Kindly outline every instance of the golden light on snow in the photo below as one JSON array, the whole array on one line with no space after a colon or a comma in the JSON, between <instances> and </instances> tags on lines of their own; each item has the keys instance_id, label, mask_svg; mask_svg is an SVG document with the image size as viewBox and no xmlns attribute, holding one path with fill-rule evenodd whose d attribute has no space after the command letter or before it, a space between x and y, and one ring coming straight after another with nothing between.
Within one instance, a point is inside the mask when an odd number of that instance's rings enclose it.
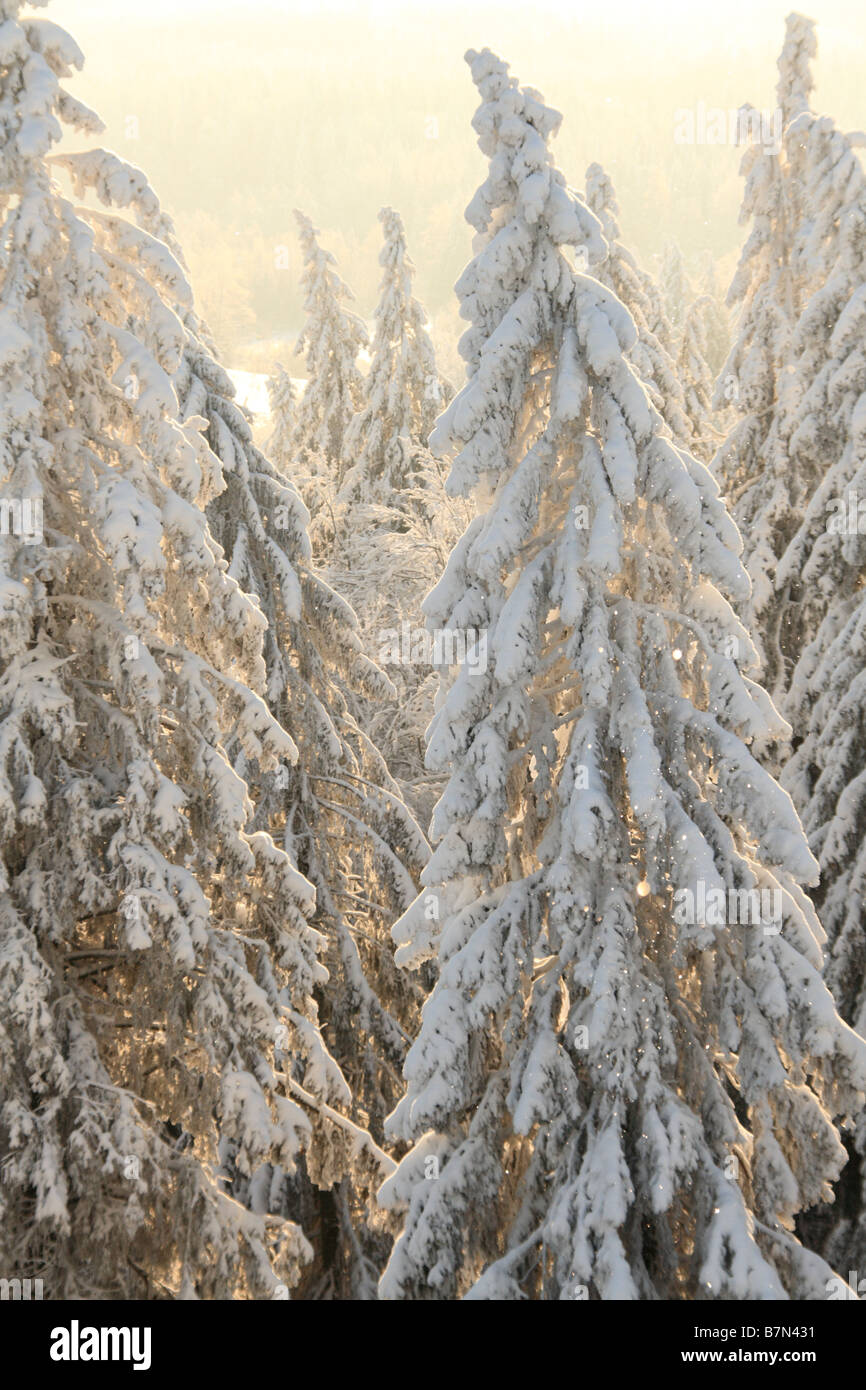
<instances>
[{"instance_id":1,"label":"golden light on snow","mask_svg":"<svg viewBox=\"0 0 866 1390\"><path fill-rule=\"evenodd\" d=\"M650 894L651 890L650 886L647 880L644 879L637 884L637 896L643 898Z\"/></svg>"}]
</instances>

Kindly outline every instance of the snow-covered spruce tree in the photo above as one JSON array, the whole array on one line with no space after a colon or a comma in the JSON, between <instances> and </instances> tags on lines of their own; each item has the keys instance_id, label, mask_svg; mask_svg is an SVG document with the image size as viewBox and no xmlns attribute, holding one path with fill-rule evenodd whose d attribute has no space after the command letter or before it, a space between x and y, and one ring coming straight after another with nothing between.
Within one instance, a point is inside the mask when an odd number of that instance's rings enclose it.
<instances>
[{"instance_id":1,"label":"snow-covered spruce tree","mask_svg":"<svg viewBox=\"0 0 866 1390\"><path fill-rule=\"evenodd\" d=\"M440 974L406 1065L407 1094L387 1123L391 1136L414 1143L379 1198L407 1215L380 1289L384 1297L825 1298L830 1269L791 1234L796 1212L825 1199L845 1156L830 1115L850 1113L863 1102L866 1044L841 1022L820 976L822 929L798 883L816 872L789 798L751 756L743 740L779 723L771 704L726 653L755 654L725 595L747 592L737 536L707 469L672 443L627 360L636 332L625 307L596 281L573 270L568 248L586 247L590 265L604 253L592 214L567 192L546 145L560 118L488 51L466 55L483 101L473 120L491 171L468 208L477 254L457 284L469 327L461 346L471 375L434 432L433 447L455 452L449 489L474 493L480 509L426 606L432 626L472 626L486 635L487 662L465 663L446 693L430 732L429 761L452 772L435 817L438 845L422 878L426 889L393 931L407 966L437 953ZM773 912L739 925L731 902L769 893Z\"/></svg>"},{"instance_id":2,"label":"snow-covered spruce tree","mask_svg":"<svg viewBox=\"0 0 866 1390\"><path fill-rule=\"evenodd\" d=\"M784 44L777 63L779 78L776 91L783 127L787 126L809 108L809 101L814 84L810 63L818 53L814 21L795 11L786 17L786 28Z\"/></svg>"},{"instance_id":3,"label":"snow-covered spruce tree","mask_svg":"<svg viewBox=\"0 0 866 1390\"><path fill-rule=\"evenodd\" d=\"M262 826L279 825L284 842L316 889L317 909L312 923L323 934L329 979L316 994L330 1048L348 1084L345 1109L355 1123L381 1141L385 1116L401 1090L400 1072L421 1002L421 985L396 968L387 927L414 896L417 875L429 856L426 842L366 727L352 716L358 704L391 708L395 688L365 653L357 617L312 565L306 526L310 518L294 488L253 445L248 426L230 400L233 389L228 379L216 383L213 359L189 351L187 391L178 390L186 411L201 409L210 424L208 438L227 470L228 487L208 508L213 527L241 587L259 594L269 624L265 648L268 705L292 735L299 752L296 767L285 765L280 779L266 779L257 812ZM305 1174L325 1197L286 1179L277 1209L305 1213L312 1201L331 1232L332 1253L317 1250L318 1295L369 1297L391 1241L376 1215L369 1147L350 1130L330 1127L305 1159ZM241 772L258 787L264 770L251 766L238 745ZM280 1188L280 1174L271 1184L271 1198ZM208 399L199 405L203 385Z\"/></svg>"},{"instance_id":4,"label":"snow-covered spruce tree","mask_svg":"<svg viewBox=\"0 0 866 1390\"><path fill-rule=\"evenodd\" d=\"M816 267L817 287L804 304L792 341L793 370L799 386L790 432L788 457L808 502L803 520L777 567L779 586L798 586L798 615L803 648L814 638L829 608L848 604L859 593L862 561L857 486L861 485L863 392L866 387L862 334L866 293L866 179L854 145L866 137L841 133L830 118L803 111L787 130L787 142L799 164L805 201L815 210L797 247L800 259ZM791 705L802 717L820 690L811 684L815 658L827 643L822 639L798 665ZM834 641L839 618L828 629Z\"/></svg>"},{"instance_id":5,"label":"snow-covered spruce tree","mask_svg":"<svg viewBox=\"0 0 866 1390\"><path fill-rule=\"evenodd\" d=\"M688 305L694 297L681 249L676 242L668 242L664 248L659 273L659 286L665 313L678 337L682 330Z\"/></svg>"},{"instance_id":6,"label":"snow-covered spruce tree","mask_svg":"<svg viewBox=\"0 0 866 1390\"><path fill-rule=\"evenodd\" d=\"M813 214L805 198L798 166L789 159L789 142L783 138L781 151L758 134L744 107L744 119L752 138L740 166L746 182L740 221L753 223L728 295L728 304L740 308L734 343L716 386L715 404L719 408L730 402L739 417L712 463L744 539L744 560L752 582L752 595L744 617L761 656L763 680L776 700L782 700L798 650L798 626L787 595L776 585L776 564L798 527L811 490L793 463L788 441L800 391L800 379L793 366L793 332L809 290L808 263L796 253L802 226L808 227ZM777 102L784 128L801 113L812 84L809 62L815 51L813 23L793 13L787 20L786 39L778 65Z\"/></svg>"},{"instance_id":7,"label":"snow-covered spruce tree","mask_svg":"<svg viewBox=\"0 0 866 1390\"><path fill-rule=\"evenodd\" d=\"M866 182L851 141L826 118L807 113L796 121L809 159L804 180L824 233L814 241L814 256L828 265L826 280L807 303L795 333L796 369L804 385L791 437L791 452L804 476L825 468L796 535L778 563L777 585L795 599L801 646L785 707L798 737L796 750L782 776L801 814L822 872L814 897L831 945L827 977L844 1017L866 1035L866 832L866 692L866 360L862 349L866 330ZM866 1123L861 1113L852 1142L852 1160L837 1187L836 1219L825 1224L823 1250L846 1269L861 1268L866 1256Z\"/></svg>"},{"instance_id":8,"label":"snow-covered spruce tree","mask_svg":"<svg viewBox=\"0 0 866 1390\"><path fill-rule=\"evenodd\" d=\"M686 412L684 391L674 361L664 345L675 337L670 323L665 321L660 337L649 325L664 315L659 296L651 277L638 266L633 256L621 243L618 221L619 211L611 178L597 162L588 167L586 175L586 201L599 220L608 249L605 261L594 269L597 278L615 293L628 309L635 323L637 339L629 357L655 405L679 443L689 444L694 428Z\"/></svg>"},{"instance_id":9,"label":"snow-covered spruce tree","mask_svg":"<svg viewBox=\"0 0 866 1390\"><path fill-rule=\"evenodd\" d=\"M363 402L363 379L357 364L358 354L368 343L367 331L363 321L345 306L354 300L352 293L337 273L335 256L321 248L317 239L318 233L305 213L296 212L304 263L302 278L306 321L295 350L306 352L307 384L297 409L293 439L295 455L301 465L314 468L320 459L341 480L344 437L347 426Z\"/></svg>"},{"instance_id":10,"label":"snow-covered spruce tree","mask_svg":"<svg viewBox=\"0 0 866 1390\"><path fill-rule=\"evenodd\" d=\"M397 691L392 701L361 695L351 704L356 719L384 754L389 768L421 824L427 826L446 779L424 767L424 735L433 714L441 672L435 669L440 658L425 632L422 600L442 575L448 556L471 518L472 509L463 499L450 497L445 492L446 469L425 446L399 436L395 443L410 456L401 472L403 483L392 502L349 502L335 508L341 523L326 572L329 582L349 601L359 618L362 643L384 670ZM414 469L421 471L424 481L408 487Z\"/></svg>"},{"instance_id":11,"label":"snow-covered spruce tree","mask_svg":"<svg viewBox=\"0 0 866 1390\"><path fill-rule=\"evenodd\" d=\"M267 703L293 738L297 759L269 774L235 738L225 748L237 771L256 789L256 825L276 834L316 891L316 909L311 922L325 942L324 971L315 994L319 1015L343 1079L342 1106L352 1123L328 1112L315 1129L298 1177L264 1165L247 1184L234 1184L257 1208L284 1210L328 1224L333 1248L324 1266L317 1242L313 1287L320 1293L364 1297L389 1242L370 1198L370 1182L383 1158L365 1132L381 1136L384 1118L400 1089L400 1069L419 1004L419 986L395 968L386 925L414 898L413 878L427 858L427 845L374 744L352 717L351 709L361 695L374 703L395 695L390 683L364 653L355 614L310 565L309 515L294 486L254 445L249 424L232 399L234 387L218 361L190 302L178 303L174 281L164 279L161 289L181 314L186 335L184 354L173 378L182 420L201 418L207 425L206 437L226 485L208 508L213 532L229 561L229 575L246 591L257 594L267 623L264 645ZM62 158L80 190L92 189L105 204L129 209L137 224L97 214L97 235L108 256L124 251L138 268L163 258L176 267L180 254L172 225L140 171L102 150Z\"/></svg>"},{"instance_id":12,"label":"snow-covered spruce tree","mask_svg":"<svg viewBox=\"0 0 866 1390\"><path fill-rule=\"evenodd\" d=\"M704 322L707 346L706 359L714 382L719 375L730 351L731 343L731 331L728 313L724 303L724 293L720 291L714 259L709 252L704 252L702 259L703 270L700 297L703 307L702 315Z\"/></svg>"},{"instance_id":13,"label":"snow-covered spruce tree","mask_svg":"<svg viewBox=\"0 0 866 1390\"><path fill-rule=\"evenodd\" d=\"M783 780L800 808L807 834L821 867L821 881L814 898L831 943L826 976L841 1012L861 1034L866 1034L866 797L863 784L866 759L866 696L863 689L866 666L866 602L863 581L866 574L866 535L834 537L837 547L847 554L839 600L831 605L815 639L807 646L795 670L789 702L796 716L802 714L803 739L783 772ZM851 1159L836 1188L836 1205L810 1232L811 1241L842 1270L862 1268L866 1255L866 1120L861 1110L849 1140ZM860 467L852 491L842 496L866 496L866 416L861 405L857 427ZM818 544L810 556L806 567L826 580L837 567Z\"/></svg>"},{"instance_id":14,"label":"snow-covered spruce tree","mask_svg":"<svg viewBox=\"0 0 866 1390\"><path fill-rule=\"evenodd\" d=\"M432 715L437 680L425 651L413 654L413 634L421 624L420 601L440 577L450 551L468 521L468 508L444 494L445 469L430 453L426 442L438 413L454 392L437 369L425 311L412 294L414 268L407 254L403 224L397 213L387 207L379 213L385 239L380 259L383 270L370 369L364 383L364 405L347 428L344 444L344 481L331 505L317 509L316 544L328 558L327 571L330 582L346 595L359 615L365 647L385 663L398 695L394 703L362 697L353 708L359 723L378 741L413 806L426 821L443 783L423 771L423 733Z\"/></svg>"},{"instance_id":15,"label":"snow-covered spruce tree","mask_svg":"<svg viewBox=\"0 0 866 1390\"><path fill-rule=\"evenodd\" d=\"M423 485L428 470L413 467L414 452L398 441L403 440L426 444L437 415L454 392L438 372L424 309L413 296L414 267L408 255L402 218L392 208L380 210L384 242L379 258L383 273L376 312L371 364L363 385L363 404L346 429L343 446L345 478L343 496L363 500L392 500L394 492Z\"/></svg>"},{"instance_id":16,"label":"snow-covered spruce tree","mask_svg":"<svg viewBox=\"0 0 866 1390\"><path fill-rule=\"evenodd\" d=\"M273 375L267 381L267 388L272 428L266 447L269 456L279 471L289 476L294 458L292 439L297 402L295 388L291 378L283 365L277 362Z\"/></svg>"},{"instance_id":17,"label":"snow-covered spruce tree","mask_svg":"<svg viewBox=\"0 0 866 1390\"><path fill-rule=\"evenodd\" d=\"M684 392L685 407L689 422L689 443L696 455L705 461L713 456L719 438L712 421L713 377L707 360L708 352L706 317L710 307L709 297L703 296L693 301L686 311L676 370Z\"/></svg>"},{"instance_id":18,"label":"snow-covered spruce tree","mask_svg":"<svg viewBox=\"0 0 866 1390\"><path fill-rule=\"evenodd\" d=\"M852 479L860 472L857 413L864 384L861 331L866 278L866 179L853 142L865 138L841 133L830 118L803 112L787 130L787 143L798 163L805 202L816 212L804 225L795 251L800 262L811 265L815 287L805 302L792 338L792 373L798 386L788 432L789 471L796 481L796 517L803 521L777 566L777 590L786 592L795 603L800 652L812 640L832 601L850 597L856 572L857 547L839 545L849 527L845 524L848 514L843 508L834 518L833 506L851 498ZM856 501L850 518L857 520Z\"/></svg>"},{"instance_id":19,"label":"snow-covered spruce tree","mask_svg":"<svg viewBox=\"0 0 866 1390\"><path fill-rule=\"evenodd\" d=\"M787 456L783 424L794 386L789 370L793 307L782 207L784 195L781 163L777 155L753 143L742 159L747 181L740 221L755 220L728 295L728 305L740 305L735 340L715 387L714 404L717 409L732 408L736 420L713 460L713 469L744 538L746 564L753 586L745 617L761 654L764 679L776 693L783 687L785 677L779 614L774 601L775 563L784 546L775 533L790 515L785 477Z\"/></svg>"},{"instance_id":20,"label":"snow-covered spruce tree","mask_svg":"<svg viewBox=\"0 0 866 1390\"><path fill-rule=\"evenodd\" d=\"M17 0L1 0L0 46L2 251L0 400L2 499L40 523L2 537L0 648L0 869L3 885L0 955L0 1266L8 1276L42 1278L48 1298L263 1297L295 1279L311 1250L298 1225L232 1201L217 1175L217 1141L233 1145L236 1168L249 1175L268 1162L292 1172L318 1118L329 1111L379 1168L388 1161L335 1107L348 1104L347 1086L323 1042L313 995L325 980L312 886L289 836L281 847L255 821L247 786L231 765L232 745L264 772L297 762L299 749L266 708L263 610L233 579L201 509L224 484L195 408L180 416L173 381L184 370L188 335L162 294L183 305L191 298L180 267L164 245L119 222L109 250L107 223L79 214L53 181L48 152L66 123L91 133L100 123L59 84L83 59L72 39L51 23L20 16Z\"/></svg>"},{"instance_id":21,"label":"snow-covered spruce tree","mask_svg":"<svg viewBox=\"0 0 866 1390\"><path fill-rule=\"evenodd\" d=\"M386 928L414 894L414 879L428 857L427 845L380 753L351 712L359 700L390 706L394 688L365 654L355 613L312 566L307 528L309 516L292 484L254 447L248 425L230 399L234 389L227 377L216 379L216 363L190 346L186 362L190 377L178 387L184 411L201 410L209 422L208 440L225 465L228 486L208 509L213 527L241 587L259 594L269 626L265 646L268 703L299 747L298 762L264 783L257 809L262 826L280 825L282 838L317 891L317 910L312 922L323 935L329 978L316 995L330 1048L348 1085L346 1111L357 1125L382 1139L384 1118L400 1089L400 1072L411 1028L420 1007L420 987L396 968ZM271 1178L268 1203L304 1215L314 1205L320 1226L330 1226L331 1253L316 1249L316 1293L340 1297L369 1297L390 1242L376 1218L369 1149L352 1130L330 1127L310 1149L303 1173L323 1195L279 1173ZM239 745L235 750L243 775L260 787L264 770L250 765Z\"/></svg>"}]
</instances>

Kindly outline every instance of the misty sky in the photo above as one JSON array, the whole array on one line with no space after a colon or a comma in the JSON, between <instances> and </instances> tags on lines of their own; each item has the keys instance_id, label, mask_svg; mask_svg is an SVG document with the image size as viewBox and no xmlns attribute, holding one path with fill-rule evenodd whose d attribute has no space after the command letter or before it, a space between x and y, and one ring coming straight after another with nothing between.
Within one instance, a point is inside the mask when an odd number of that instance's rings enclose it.
<instances>
[{"instance_id":1,"label":"misty sky","mask_svg":"<svg viewBox=\"0 0 866 1390\"><path fill-rule=\"evenodd\" d=\"M378 209L389 202L403 214L418 273L418 288L440 336L457 339L452 287L471 246L462 213L484 171L469 122L478 100L462 58L466 47L490 46L565 115L554 152L569 181L580 188L588 162L599 160L615 178L624 238L650 270L667 242L675 239L691 262L710 252L726 283L741 243L739 153L733 146L687 147L674 142L675 113L685 108L771 107L787 4L770 0L650 4L613 0L595 6L567 2L423 3L419 0L353 4L330 0L258 0L251 5L215 0L52 0L46 16L71 31L86 55L86 67L70 86L107 121L104 143L145 169L164 204L175 217L190 263L197 295L234 365L250 364L247 344L297 333L301 318L293 208L300 205L315 219L357 296L360 313L371 314L378 284ZM866 6L859 0L823 0L811 13L818 23L817 105L847 129L866 127ZM289 271L275 269L275 247L290 249Z\"/></svg>"}]
</instances>

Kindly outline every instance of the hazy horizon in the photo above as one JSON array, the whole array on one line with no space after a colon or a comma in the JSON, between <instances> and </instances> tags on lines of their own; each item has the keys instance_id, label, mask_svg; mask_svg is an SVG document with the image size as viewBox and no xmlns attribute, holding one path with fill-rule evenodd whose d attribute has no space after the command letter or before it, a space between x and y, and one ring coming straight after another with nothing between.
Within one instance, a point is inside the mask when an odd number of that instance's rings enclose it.
<instances>
[{"instance_id":1,"label":"hazy horizon","mask_svg":"<svg viewBox=\"0 0 866 1390\"><path fill-rule=\"evenodd\" d=\"M680 1L648 17L637 4L614 0L601 12L549 1L529 14L486 2L472 7L382 3L264 3L239 18L232 4L188 0L181 14L166 0L129 11L101 0L53 0L46 14L76 37L87 63L70 88L107 122L103 142L143 169L178 226L199 300L229 363L259 367L269 354L249 351L256 341L295 336L301 324L300 267L292 210L298 205L312 216L357 298L358 312L371 316L378 284L379 208L390 203L402 213L417 271L417 292L430 314L440 349L453 373L458 322L452 286L471 249L463 211L484 171L470 123L477 98L462 57L467 47L489 46L507 60L522 82L537 87L565 117L554 151L571 184L582 188L587 164L597 160L609 170L618 193L623 240L650 270L668 241L676 240L690 264L709 251L725 285L741 245L739 152L732 144L677 144L674 137L676 110L732 109L747 101L771 109L787 6L766 3L694 7ZM856 76L858 55L866 55L866 13L846 0L835 0L819 10L815 104L845 128L866 126L866 112Z\"/></svg>"}]
</instances>

